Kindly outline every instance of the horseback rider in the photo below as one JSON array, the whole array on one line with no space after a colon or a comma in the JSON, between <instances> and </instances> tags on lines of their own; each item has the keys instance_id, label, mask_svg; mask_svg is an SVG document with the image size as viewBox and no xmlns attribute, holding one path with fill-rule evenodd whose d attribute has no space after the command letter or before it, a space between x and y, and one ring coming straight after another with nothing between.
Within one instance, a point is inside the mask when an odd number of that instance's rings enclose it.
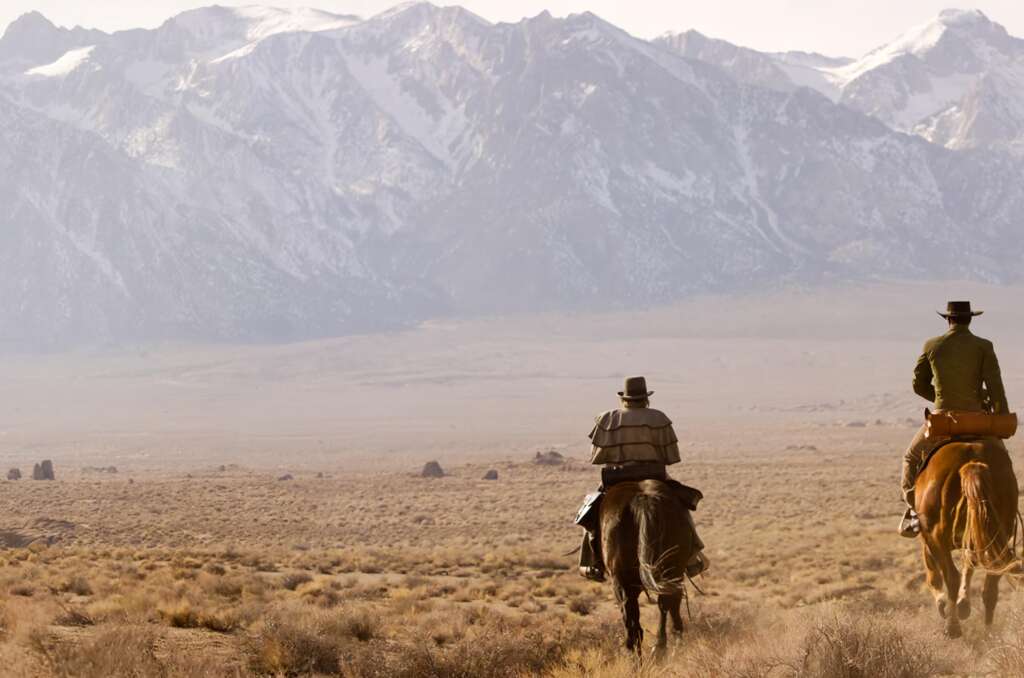
<instances>
[{"instance_id":1,"label":"horseback rider","mask_svg":"<svg viewBox=\"0 0 1024 678\"><path fill-rule=\"evenodd\" d=\"M985 412L990 414L1007 415L1009 411L999 366L992 342L974 335L969 328L973 318L983 313L972 310L970 301L949 301L946 313L938 313L948 321L949 329L946 333L927 341L915 367L913 384L914 392L934 404L936 413L955 411L960 412ZM928 427L927 421L916 434L904 456L902 471L902 495L908 506L900 525L900 535L914 538L921 530L915 508L914 485L928 454L941 445L943 441L927 437Z\"/></svg>"},{"instance_id":2,"label":"horseback rider","mask_svg":"<svg viewBox=\"0 0 1024 678\"><path fill-rule=\"evenodd\" d=\"M697 546L687 565L687 574L695 576L707 568L707 558L702 554L703 545L698 538L691 513L702 497L700 492L667 477L666 466L680 462L678 442L670 420L664 413L649 406L649 399L654 391L648 391L645 377L626 377L623 391L618 392L622 407L599 415L589 436L592 443L592 464L602 465L602 484L597 493L588 495L575 521L585 528L580 558L580 574L593 581L604 581L604 563L600 541L599 506L603 492L616 483L646 480L661 480L670 486L685 508L680 519L687 521L693 530Z\"/></svg>"}]
</instances>

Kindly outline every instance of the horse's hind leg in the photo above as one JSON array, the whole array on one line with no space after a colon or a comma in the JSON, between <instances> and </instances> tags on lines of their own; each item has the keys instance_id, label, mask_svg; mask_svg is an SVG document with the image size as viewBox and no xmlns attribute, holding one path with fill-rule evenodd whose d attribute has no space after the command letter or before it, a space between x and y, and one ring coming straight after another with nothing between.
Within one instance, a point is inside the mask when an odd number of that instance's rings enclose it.
<instances>
[{"instance_id":1,"label":"horse's hind leg","mask_svg":"<svg viewBox=\"0 0 1024 678\"><path fill-rule=\"evenodd\" d=\"M929 587L935 600L937 610L943 619L946 615L946 603L944 585L942 572L938 564L931 554L928 546L926 542L922 539L922 555L926 571L926 580Z\"/></svg>"},{"instance_id":2,"label":"horse's hind leg","mask_svg":"<svg viewBox=\"0 0 1024 678\"><path fill-rule=\"evenodd\" d=\"M945 614L945 632L948 638L959 638L961 634L959 615L954 612L959 591L961 578L952 557L951 551L940 547L937 553L933 551L933 555L941 568L946 591L947 614Z\"/></svg>"},{"instance_id":3,"label":"horse's hind leg","mask_svg":"<svg viewBox=\"0 0 1024 678\"><path fill-rule=\"evenodd\" d=\"M971 580L975 569L969 564L965 562L963 571L961 575L961 581L958 593L957 606L956 608L959 619L966 620L970 615L971 609L970 594Z\"/></svg>"},{"instance_id":4,"label":"horse's hind leg","mask_svg":"<svg viewBox=\"0 0 1024 678\"><path fill-rule=\"evenodd\" d=\"M667 646L667 628L670 596L659 595L657 600L659 611L659 622L656 643L654 649L654 656L656 659L662 657Z\"/></svg>"},{"instance_id":5,"label":"horse's hind leg","mask_svg":"<svg viewBox=\"0 0 1024 678\"><path fill-rule=\"evenodd\" d=\"M681 596L677 594L671 595L658 595L659 619L659 625L657 635L657 643L655 647L655 654L657 655L667 647L668 623L670 615L674 628L674 635L681 635L682 631L682 621L679 611L681 603Z\"/></svg>"},{"instance_id":6,"label":"horse's hind leg","mask_svg":"<svg viewBox=\"0 0 1024 678\"><path fill-rule=\"evenodd\" d=\"M684 630L684 623L681 615L682 595L675 598L672 606L669 611L672 620L673 628L673 635L678 638L682 637Z\"/></svg>"},{"instance_id":7,"label":"horse's hind leg","mask_svg":"<svg viewBox=\"0 0 1024 678\"><path fill-rule=\"evenodd\" d=\"M641 657L643 652L642 646L643 630L640 621L640 614L639 597L642 589L627 588L617 585L615 593L621 609L624 625L627 633L626 648Z\"/></svg>"},{"instance_id":8,"label":"horse's hind leg","mask_svg":"<svg viewBox=\"0 0 1024 678\"><path fill-rule=\"evenodd\" d=\"M998 591L1001 574L987 574L984 582L982 595L985 609L985 623L988 628L993 622L995 609L998 601L999 591Z\"/></svg>"}]
</instances>

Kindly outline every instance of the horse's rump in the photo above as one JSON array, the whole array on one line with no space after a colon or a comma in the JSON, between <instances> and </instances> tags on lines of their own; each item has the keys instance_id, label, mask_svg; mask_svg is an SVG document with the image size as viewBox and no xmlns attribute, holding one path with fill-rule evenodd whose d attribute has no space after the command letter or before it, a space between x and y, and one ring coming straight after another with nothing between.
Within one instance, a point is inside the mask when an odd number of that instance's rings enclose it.
<instances>
[{"instance_id":1,"label":"horse's rump","mask_svg":"<svg viewBox=\"0 0 1024 678\"><path fill-rule=\"evenodd\" d=\"M662 481L649 480L617 485L609 490L602 508L602 533L605 541L606 555L611 574L619 581L639 584L652 595L682 595L686 564L693 551L694 537L684 514L685 509L672 489Z\"/></svg>"},{"instance_id":2,"label":"horse's rump","mask_svg":"<svg viewBox=\"0 0 1024 678\"><path fill-rule=\"evenodd\" d=\"M918 479L918 494L923 498L921 513L927 525L938 527L946 536L942 540L954 548L963 548L963 558L973 566L992 571L1005 570L1014 560L1010 547L1016 523L1018 489L1009 454L1001 439L987 438L976 442L952 441L938 449Z\"/></svg>"}]
</instances>

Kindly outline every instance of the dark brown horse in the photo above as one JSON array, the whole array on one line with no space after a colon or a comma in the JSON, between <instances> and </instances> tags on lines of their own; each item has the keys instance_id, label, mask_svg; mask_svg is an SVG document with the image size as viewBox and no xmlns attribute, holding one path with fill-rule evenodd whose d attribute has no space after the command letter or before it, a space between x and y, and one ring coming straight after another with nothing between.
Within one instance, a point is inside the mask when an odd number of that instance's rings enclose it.
<instances>
[{"instance_id":1,"label":"dark brown horse","mask_svg":"<svg viewBox=\"0 0 1024 678\"><path fill-rule=\"evenodd\" d=\"M933 592L939 613L946 620L945 631L948 637L960 637L960 621L970 615L970 582L975 568L986 572L982 596L985 608L985 624L991 626L998 597L999 580L1005 574L1019 572L1020 562L1013 552L1013 537L1016 526L1018 495L1018 485L1007 450L1001 440L992 438L977 442L953 442L940 449L921 473L915 484L916 508L920 516L923 559L927 570L927 581ZM961 572L954 561L954 549L962 549Z\"/></svg>"},{"instance_id":2,"label":"dark brown horse","mask_svg":"<svg viewBox=\"0 0 1024 678\"><path fill-rule=\"evenodd\" d=\"M684 506L665 483L653 480L628 482L612 486L603 499L600 512L601 534L607 568L622 615L627 635L626 647L642 656L643 631L640 620L639 596L644 592L657 597L660 615L656 652L667 646L667 622L670 615L675 635L682 635L683 625L680 609L684 594L685 567L694 545L695 534L684 517Z\"/></svg>"}]
</instances>

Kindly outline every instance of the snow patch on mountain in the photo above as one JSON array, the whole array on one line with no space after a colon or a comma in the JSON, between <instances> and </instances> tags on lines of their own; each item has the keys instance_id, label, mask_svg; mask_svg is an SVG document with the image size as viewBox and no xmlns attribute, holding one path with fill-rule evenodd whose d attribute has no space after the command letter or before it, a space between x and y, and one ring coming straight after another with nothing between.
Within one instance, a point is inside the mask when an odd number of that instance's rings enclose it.
<instances>
[{"instance_id":1,"label":"snow patch on mountain","mask_svg":"<svg viewBox=\"0 0 1024 678\"><path fill-rule=\"evenodd\" d=\"M76 70L86 62L95 48L95 45L69 51L52 63L32 68L24 73L29 76L37 76L51 78L64 77Z\"/></svg>"}]
</instances>

